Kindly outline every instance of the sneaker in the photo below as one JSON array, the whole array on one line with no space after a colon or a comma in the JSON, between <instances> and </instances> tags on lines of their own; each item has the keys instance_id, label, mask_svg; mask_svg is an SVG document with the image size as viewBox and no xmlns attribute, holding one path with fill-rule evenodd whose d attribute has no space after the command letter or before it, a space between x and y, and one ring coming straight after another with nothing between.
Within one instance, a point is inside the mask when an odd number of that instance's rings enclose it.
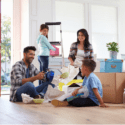
<instances>
[{"instance_id":1,"label":"sneaker","mask_svg":"<svg viewBox=\"0 0 125 125\"><path fill-rule=\"evenodd\" d=\"M52 99L51 104L57 107L61 107L68 106L68 102L66 101L53 100Z\"/></svg>"}]
</instances>

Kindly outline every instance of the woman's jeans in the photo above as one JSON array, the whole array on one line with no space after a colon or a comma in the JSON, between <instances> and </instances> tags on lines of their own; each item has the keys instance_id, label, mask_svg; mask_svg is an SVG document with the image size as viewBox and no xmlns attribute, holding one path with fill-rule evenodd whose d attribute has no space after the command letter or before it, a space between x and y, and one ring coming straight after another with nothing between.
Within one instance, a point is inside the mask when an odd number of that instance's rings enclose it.
<instances>
[{"instance_id":1,"label":"woman's jeans","mask_svg":"<svg viewBox=\"0 0 125 125\"><path fill-rule=\"evenodd\" d=\"M38 60L40 64L40 72L44 71L45 73L47 71L49 63L49 56L38 56ZM39 80L39 85L42 84L42 80Z\"/></svg>"},{"instance_id":2,"label":"woman's jeans","mask_svg":"<svg viewBox=\"0 0 125 125\"><path fill-rule=\"evenodd\" d=\"M48 85L52 85L53 89L55 86L55 85L51 83L47 82L43 83L40 85L36 87L34 85L32 82L28 82L26 83L19 88L17 90L16 95L17 101L22 101L22 99L21 94L24 93L29 95L31 95L29 96L34 98L35 96L40 94L40 92L43 96L46 92L48 87Z\"/></svg>"},{"instance_id":3,"label":"woman's jeans","mask_svg":"<svg viewBox=\"0 0 125 125\"><path fill-rule=\"evenodd\" d=\"M38 56L38 60L40 64L40 69L41 73L42 71L46 72L48 68L49 60L49 56Z\"/></svg>"}]
</instances>

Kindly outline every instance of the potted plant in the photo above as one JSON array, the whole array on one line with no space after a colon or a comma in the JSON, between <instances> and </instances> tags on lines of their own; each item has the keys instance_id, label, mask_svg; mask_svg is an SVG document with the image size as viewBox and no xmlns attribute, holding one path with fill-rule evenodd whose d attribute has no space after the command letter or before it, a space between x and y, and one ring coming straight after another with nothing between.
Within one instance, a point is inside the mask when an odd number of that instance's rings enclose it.
<instances>
[{"instance_id":1,"label":"potted plant","mask_svg":"<svg viewBox=\"0 0 125 125\"><path fill-rule=\"evenodd\" d=\"M113 59L117 59L117 53L119 52L118 43L114 42L109 42L111 43L107 43L108 52L109 50L110 52L110 58Z\"/></svg>"}]
</instances>

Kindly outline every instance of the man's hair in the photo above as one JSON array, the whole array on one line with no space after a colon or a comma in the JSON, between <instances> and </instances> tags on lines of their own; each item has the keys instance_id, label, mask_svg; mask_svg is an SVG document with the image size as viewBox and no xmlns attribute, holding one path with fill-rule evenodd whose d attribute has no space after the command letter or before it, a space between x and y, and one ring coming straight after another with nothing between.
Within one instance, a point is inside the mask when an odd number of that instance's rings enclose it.
<instances>
[{"instance_id":1,"label":"man's hair","mask_svg":"<svg viewBox=\"0 0 125 125\"><path fill-rule=\"evenodd\" d=\"M25 47L23 52L26 53L28 53L30 49L31 50L36 51L36 48L33 46L29 46Z\"/></svg>"},{"instance_id":2,"label":"man's hair","mask_svg":"<svg viewBox=\"0 0 125 125\"><path fill-rule=\"evenodd\" d=\"M89 71L93 72L94 71L96 66L96 62L92 60L88 59L86 59L82 61L84 63L81 65L88 67L89 69Z\"/></svg>"}]
</instances>

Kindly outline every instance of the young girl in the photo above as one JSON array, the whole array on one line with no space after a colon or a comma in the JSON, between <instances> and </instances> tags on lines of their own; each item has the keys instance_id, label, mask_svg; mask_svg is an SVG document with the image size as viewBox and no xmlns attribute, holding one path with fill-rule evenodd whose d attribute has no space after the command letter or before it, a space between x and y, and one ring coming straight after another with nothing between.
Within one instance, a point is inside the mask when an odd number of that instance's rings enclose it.
<instances>
[{"instance_id":1,"label":"young girl","mask_svg":"<svg viewBox=\"0 0 125 125\"><path fill-rule=\"evenodd\" d=\"M41 25L40 26L40 34L37 39L38 48L39 52L38 56L38 60L40 64L40 71L42 71L46 72L48 68L49 60L50 49L54 51L56 51L56 50L49 42L47 38L48 38L48 34L49 28L47 25L43 24ZM39 80L39 84L41 84L41 82L43 81Z\"/></svg>"}]
</instances>

